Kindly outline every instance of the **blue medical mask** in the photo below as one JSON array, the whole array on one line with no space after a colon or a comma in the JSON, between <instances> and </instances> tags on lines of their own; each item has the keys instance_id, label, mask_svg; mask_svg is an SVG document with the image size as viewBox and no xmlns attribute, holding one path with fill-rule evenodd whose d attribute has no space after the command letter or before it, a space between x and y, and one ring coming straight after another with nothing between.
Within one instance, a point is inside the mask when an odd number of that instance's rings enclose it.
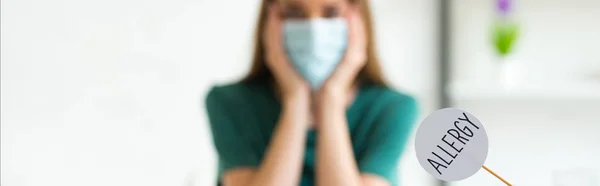
<instances>
[{"instance_id":1,"label":"blue medical mask","mask_svg":"<svg viewBox=\"0 0 600 186\"><path fill-rule=\"evenodd\" d=\"M344 18L330 18L326 19L318 18L320 19L300 20L285 20L283 28L284 30L284 45L291 62L297 71L307 82L310 86L312 90L318 90L327 78L329 78L341 60L346 50L348 37L348 27Z\"/></svg>"}]
</instances>

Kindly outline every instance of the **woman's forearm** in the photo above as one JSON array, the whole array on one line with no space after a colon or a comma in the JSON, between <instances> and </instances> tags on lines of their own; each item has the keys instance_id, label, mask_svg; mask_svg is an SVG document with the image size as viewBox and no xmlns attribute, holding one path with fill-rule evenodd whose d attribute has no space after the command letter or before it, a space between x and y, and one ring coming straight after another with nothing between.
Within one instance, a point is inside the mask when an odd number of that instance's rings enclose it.
<instances>
[{"instance_id":1,"label":"woman's forearm","mask_svg":"<svg viewBox=\"0 0 600 186\"><path fill-rule=\"evenodd\" d=\"M260 166L253 176L249 185L254 186L298 186L300 180L305 148L306 134L308 119L308 105L291 101L283 104L280 119L275 129L268 148Z\"/></svg>"},{"instance_id":2,"label":"woman's forearm","mask_svg":"<svg viewBox=\"0 0 600 186\"><path fill-rule=\"evenodd\" d=\"M319 136L317 140L317 149L316 182L318 186L356 186L361 185L360 173L357 166L352 148L347 122L344 109L340 108L330 108L320 111L318 119L319 129L318 127Z\"/></svg>"}]
</instances>

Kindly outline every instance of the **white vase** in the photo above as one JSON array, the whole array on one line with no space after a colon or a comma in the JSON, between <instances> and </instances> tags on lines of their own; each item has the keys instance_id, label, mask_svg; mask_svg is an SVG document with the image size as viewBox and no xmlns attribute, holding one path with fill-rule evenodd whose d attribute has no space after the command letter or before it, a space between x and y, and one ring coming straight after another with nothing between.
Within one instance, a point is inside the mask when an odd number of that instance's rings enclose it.
<instances>
[{"instance_id":1,"label":"white vase","mask_svg":"<svg viewBox=\"0 0 600 186\"><path fill-rule=\"evenodd\" d=\"M509 56L498 57L498 60L494 62L493 67L493 75L495 80L496 86L505 91L510 91L515 89L519 86L521 79L521 64L515 59Z\"/></svg>"}]
</instances>

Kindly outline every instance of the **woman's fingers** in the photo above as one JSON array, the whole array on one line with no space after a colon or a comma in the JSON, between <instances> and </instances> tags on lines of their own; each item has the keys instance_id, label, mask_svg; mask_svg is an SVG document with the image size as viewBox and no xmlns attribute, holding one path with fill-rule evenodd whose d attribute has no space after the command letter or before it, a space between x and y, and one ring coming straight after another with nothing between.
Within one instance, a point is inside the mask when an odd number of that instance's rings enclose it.
<instances>
[{"instance_id":1,"label":"woman's fingers","mask_svg":"<svg viewBox=\"0 0 600 186\"><path fill-rule=\"evenodd\" d=\"M284 53L282 49L283 47L281 40L281 21L279 16L279 12L278 8L276 4L269 5L268 15L265 32L263 36L265 40L264 40L266 51L265 49L267 60L267 64L273 68L272 70L276 73L280 72L281 66L285 61Z\"/></svg>"},{"instance_id":2,"label":"woman's fingers","mask_svg":"<svg viewBox=\"0 0 600 186\"><path fill-rule=\"evenodd\" d=\"M305 85L299 74L294 69L288 58L284 49L283 41L282 26L283 23L280 16L280 10L278 4L273 4L269 6L268 15L265 32L263 36L265 46L266 64L273 74L276 80L285 92L295 92L298 88L303 89Z\"/></svg>"},{"instance_id":3,"label":"woman's fingers","mask_svg":"<svg viewBox=\"0 0 600 186\"><path fill-rule=\"evenodd\" d=\"M365 26L361 16L360 10L357 5L354 5L353 9L352 9L348 18L349 26L349 42L348 51L353 56L351 62L354 63L359 63L364 62L364 58L366 57L366 43Z\"/></svg>"},{"instance_id":4,"label":"woman's fingers","mask_svg":"<svg viewBox=\"0 0 600 186\"><path fill-rule=\"evenodd\" d=\"M264 35L265 41L264 41L268 48L267 52L272 53L276 53L280 51L281 45L281 21L279 16L279 12L278 8L276 4L273 4L269 6L267 22L265 31ZM272 50L277 50L275 51L270 51Z\"/></svg>"}]
</instances>

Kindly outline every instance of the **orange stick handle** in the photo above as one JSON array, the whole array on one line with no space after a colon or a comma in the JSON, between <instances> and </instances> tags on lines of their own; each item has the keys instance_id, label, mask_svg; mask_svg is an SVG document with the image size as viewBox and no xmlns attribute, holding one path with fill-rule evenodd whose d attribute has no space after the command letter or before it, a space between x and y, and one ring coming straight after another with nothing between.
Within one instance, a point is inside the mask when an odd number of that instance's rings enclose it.
<instances>
[{"instance_id":1,"label":"orange stick handle","mask_svg":"<svg viewBox=\"0 0 600 186\"><path fill-rule=\"evenodd\" d=\"M491 170L484 165L483 164L482 168L489 172L489 173L493 175L499 179L507 185L510 186L512 186L512 184L511 184L507 181Z\"/></svg>"}]
</instances>

